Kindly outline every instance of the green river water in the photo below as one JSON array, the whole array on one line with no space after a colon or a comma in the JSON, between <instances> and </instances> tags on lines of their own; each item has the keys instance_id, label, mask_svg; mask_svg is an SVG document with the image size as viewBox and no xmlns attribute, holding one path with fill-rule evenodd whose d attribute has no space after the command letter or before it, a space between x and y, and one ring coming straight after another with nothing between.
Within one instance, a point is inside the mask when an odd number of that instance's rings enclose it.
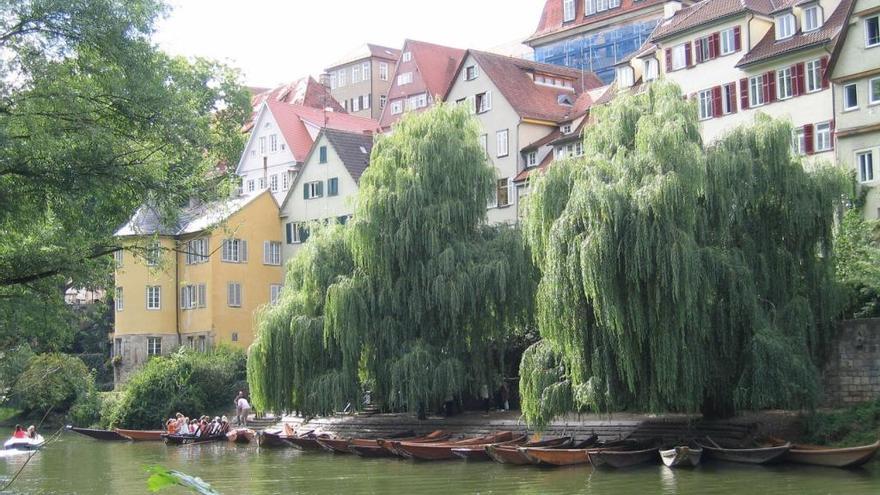
<instances>
[{"instance_id":1,"label":"green river water","mask_svg":"<svg viewBox=\"0 0 880 495\"><path fill-rule=\"evenodd\" d=\"M157 464L203 478L223 495L306 494L417 494L421 495L469 493L492 494L759 494L880 494L880 462L875 461L865 469L845 470L791 466L757 467L709 462L696 469L671 469L658 465L620 471L579 467L552 469L459 461L424 463L393 459L363 459L353 456L298 451L293 449L259 449L254 446L235 446L224 443L171 447L158 443L123 443L99 442L67 432L34 456L10 489L2 494L147 494L145 466ZM20 468L28 455L13 455L0 451L0 488ZM175 488L160 493L187 493Z\"/></svg>"}]
</instances>

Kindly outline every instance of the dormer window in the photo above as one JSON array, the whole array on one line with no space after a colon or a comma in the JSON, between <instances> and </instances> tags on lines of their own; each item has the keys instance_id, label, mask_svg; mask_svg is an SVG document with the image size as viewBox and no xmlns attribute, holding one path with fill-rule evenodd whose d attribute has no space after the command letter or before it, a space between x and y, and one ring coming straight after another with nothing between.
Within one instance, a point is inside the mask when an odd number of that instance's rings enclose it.
<instances>
[{"instance_id":1,"label":"dormer window","mask_svg":"<svg viewBox=\"0 0 880 495\"><path fill-rule=\"evenodd\" d=\"M813 31L820 28L823 23L823 13L819 5L817 4L808 7L803 10L803 31L806 32Z\"/></svg>"},{"instance_id":2,"label":"dormer window","mask_svg":"<svg viewBox=\"0 0 880 495\"><path fill-rule=\"evenodd\" d=\"M572 129L572 125L570 124L566 124L562 126L561 126L560 130L562 134L566 135L571 133Z\"/></svg>"},{"instance_id":3,"label":"dormer window","mask_svg":"<svg viewBox=\"0 0 880 495\"><path fill-rule=\"evenodd\" d=\"M574 20L575 16L575 0L563 0L563 22L569 22Z\"/></svg>"},{"instance_id":4,"label":"dormer window","mask_svg":"<svg viewBox=\"0 0 880 495\"><path fill-rule=\"evenodd\" d=\"M795 19L794 15L790 13L786 13L778 16L775 19L775 28L776 40L781 40L789 38L793 36L795 32Z\"/></svg>"},{"instance_id":5,"label":"dormer window","mask_svg":"<svg viewBox=\"0 0 880 495\"><path fill-rule=\"evenodd\" d=\"M573 106L573 101L570 95L563 94L559 94L561 95L558 95L557 100L558 104L564 106Z\"/></svg>"},{"instance_id":6,"label":"dormer window","mask_svg":"<svg viewBox=\"0 0 880 495\"><path fill-rule=\"evenodd\" d=\"M466 67L465 72L465 76L467 81L471 81L476 79L478 76L478 71L477 66L473 65L474 66L470 66Z\"/></svg>"},{"instance_id":7,"label":"dormer window","mask_svg":"<svg viewBox=\"0 0 880 495\"><path fill-rule=\"evenodd\" d=\"M410 62L412 58L412 55L410 51L405 51L402 55L402 62L407 63L405 62Z\"/></svg>"},{"instance_id":8,"label":"dormer window","mask_svg":"<svg viewBox=\"0 0 880 495\"><path fill-rule=\"evenodd\" d=\"M657 79L659 75L658 72L658 64L656 59L650 58L644 60L644 80L649 81Z\"/></svg>"},{"instance_id":9,"label":"dormer window","mask_svg":"<svg viewBox=\"0 0 880 495\"><path fill-rule=\"evenodd\" d=\"M627 66L617 68L617 75L619 83L619 87L623 88L627 88L633 86L634 82L634 76L632 67Z\"/></svg>"}]
</instances>

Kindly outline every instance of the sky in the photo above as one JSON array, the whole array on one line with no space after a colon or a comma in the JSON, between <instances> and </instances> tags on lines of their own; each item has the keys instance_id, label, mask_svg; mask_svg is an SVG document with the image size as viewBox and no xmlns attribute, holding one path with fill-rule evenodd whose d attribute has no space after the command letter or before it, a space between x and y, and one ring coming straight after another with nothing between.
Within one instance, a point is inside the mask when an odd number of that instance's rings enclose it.
<instances>
[{"instance_id":1,"label":"sky","mask_svg":"<svg viewBox=\"0 0 880 495\"><path fill-rule=\"evenodd\" d=\"M326 67L367 42L399 48L406 38L463 48L489 49L523 40L535 31L545 0L444 0L437 2L394 0L169 0L172 9L168 17L160 22L154 39L165 51L177 55L210 57L242 69L246 85L273 87L309 74L317 76Z\"/></svg>"}]
</instances>

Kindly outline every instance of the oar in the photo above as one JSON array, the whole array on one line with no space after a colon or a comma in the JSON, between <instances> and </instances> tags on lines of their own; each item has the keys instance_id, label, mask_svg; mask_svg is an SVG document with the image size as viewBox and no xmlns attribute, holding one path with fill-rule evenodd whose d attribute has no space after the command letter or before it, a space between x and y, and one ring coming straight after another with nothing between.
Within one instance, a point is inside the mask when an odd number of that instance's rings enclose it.
<instances>
[{"instance_id":1,"label":"oar","mask_svg":"<svg viewBox=\"0 0 880 495\"><path fill-rule=\"evenodd\" d=\"M714 441L711 437L707 436L706 435L707 440L716 448L721 449L724 447L722 447Z\"/></svg>"}]
</instances>

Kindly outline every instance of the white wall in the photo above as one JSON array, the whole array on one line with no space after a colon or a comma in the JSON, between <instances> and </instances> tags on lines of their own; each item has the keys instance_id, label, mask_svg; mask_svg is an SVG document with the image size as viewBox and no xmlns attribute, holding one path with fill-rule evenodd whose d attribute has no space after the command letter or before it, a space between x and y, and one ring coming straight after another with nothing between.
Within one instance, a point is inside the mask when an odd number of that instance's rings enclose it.
<instances>
[{"instance_id":1,"label":"white wall","mask_svg":"<svg viewBox=\"0 0 880 495\"><path fill-rule=\"evenodd\" d=\"M242 185L244 193L249 193L248 186L249 181L253 181L255 191L260 191L259 178L265 179L265 188L270 188L270 180L273 175L278 177L278 190L273 193L277 202L281 203L286 195L286 191L283 187L283 177L295 164L294 156L283 136L274 117L267 106L263 106L257 118L237 172L242 179ZM276 135L278 140L278 147L276 151L271 151L271 135ZM266 155L260 153L260 137L266 138ZM264 172L263 161L264 156L266 160L266 168Z\"/></svg>"}]
</instances>

